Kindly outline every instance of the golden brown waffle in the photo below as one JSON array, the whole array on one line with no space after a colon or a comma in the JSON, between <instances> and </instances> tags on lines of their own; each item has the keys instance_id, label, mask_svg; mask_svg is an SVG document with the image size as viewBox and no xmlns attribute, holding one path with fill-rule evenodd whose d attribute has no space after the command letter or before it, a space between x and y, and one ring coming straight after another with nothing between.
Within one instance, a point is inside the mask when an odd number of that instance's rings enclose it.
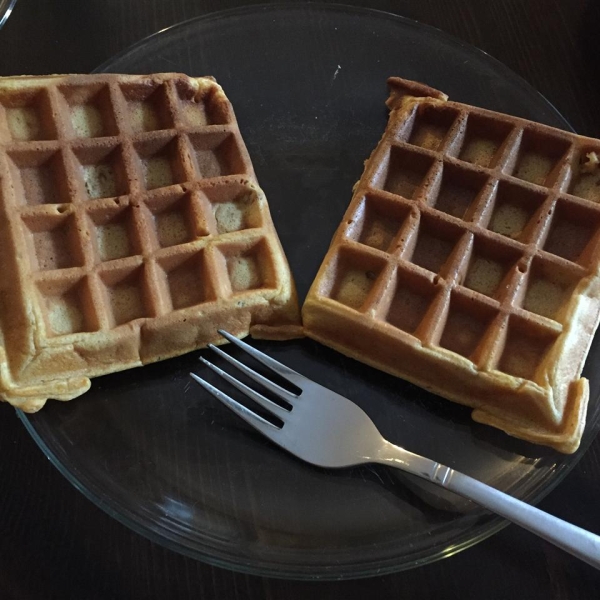
<instances>
[{"instance_id":1,"label":"golden brown waffle","mask_svg":"<svg viewBox=\"0 0 600 600\"><path fill-rule=\"evenodd\" d=\"M309 336L352 357L403 378L450 399L474 408L473 419L501 428L509 434L571 453L577 449L583 431L589 393L587 381L579 376L600 317L600 171L597 167L600 142L520 119L449 101L444 94L417 83L391 78L390 119L383 138L371 156L303 307L304 330Z\"/></svg>"},{"instance_id":2,"label":"golden brown waffle","mask_svg":"<svg viewBox=\"0 0 600 600\"><path fill-rule=\"evenodd\" d=\"M219 85L211 78L192 79L175 73L146 76L92 75L0 78L0 267L0 397L27 411L39 410L47 398L69 399L84 393L90 386L89 378L175 356L218 341L217 327L242 336L251 333L257 337L288 338L299 334L297 300L289 269L271 219L265 196L258 185L231 106Z\"/></svg>"}]
</instances>

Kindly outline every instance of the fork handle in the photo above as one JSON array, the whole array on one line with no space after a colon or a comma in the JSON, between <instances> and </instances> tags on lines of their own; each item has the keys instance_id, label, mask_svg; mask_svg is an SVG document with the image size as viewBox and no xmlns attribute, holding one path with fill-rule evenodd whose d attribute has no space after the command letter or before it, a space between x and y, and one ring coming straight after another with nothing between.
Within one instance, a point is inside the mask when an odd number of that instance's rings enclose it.
<instances>
[{"instance_id":1,"label":"fork handle","mask_svg":"<svg viewBox=\"0 0 600 600\"><path fill-rule=\"evenodd\" d=\"M414 454L388 442L377 462L392 466L411 473L460 495L526 529L596 568L600 570L600 536L594 534L549 514L533 506L500 491L478 480L424 457Z\"/></svg>"}]
</instances>

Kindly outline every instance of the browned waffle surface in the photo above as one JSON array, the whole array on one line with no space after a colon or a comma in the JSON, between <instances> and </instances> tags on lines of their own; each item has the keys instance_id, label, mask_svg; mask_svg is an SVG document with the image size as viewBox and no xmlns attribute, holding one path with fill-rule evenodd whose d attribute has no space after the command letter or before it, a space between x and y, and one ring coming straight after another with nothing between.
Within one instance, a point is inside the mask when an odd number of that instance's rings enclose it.
<instances>
[{"instance_id":1,"label":"browned waffle surface","mask_svg":"<svg viewBox=\"0 0 600 600\"><path fill-rule=\"evenodd\" d=\"M0 396L28 412L39 409L47 398L70 399L88 390L91 377L171 357L219 341L218 327L242 336L251 333L257 337L285 338L299 334L297 299L290 272L228 99L214 80L174 74L142 76L104 75L0 78L0 319Z\"/></svg>"},{"instance_id":2,"label":"browned waffle surface","mask_svg":"<svg viewBox=\"0 0 600 600\"><path fill-rule=\"evenodd\" d=\"M367 162L349 207L304 304L303 317L307 335L350 356L418 384L445 397L474 408L473 419L501 428L509 434L569 453L577 449L583 431L589 393L588 382L579 376L599 320L600 300L600 142L513 117L447 101L442 93L413 82L392 78L389 105L391 112L385 135Z\"/></svg>"}]
</instances>

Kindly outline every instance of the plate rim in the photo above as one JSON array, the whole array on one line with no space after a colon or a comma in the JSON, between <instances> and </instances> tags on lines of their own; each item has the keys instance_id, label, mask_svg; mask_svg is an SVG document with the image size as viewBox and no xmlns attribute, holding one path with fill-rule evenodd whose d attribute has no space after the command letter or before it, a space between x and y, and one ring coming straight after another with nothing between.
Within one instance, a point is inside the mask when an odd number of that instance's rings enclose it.
<instances>
[{"instance_id":1,"label":"plate rim","mask_svg":"<svg viewBox=\"0 0 600 600\"><path fill-rule=\"evenodd\" d=\"M381 18L397 20L414 28L428 30L434 35L457 47L463 48L480 55L508 74L523 87L534 93L541 98L563 124L568 131L576 133L575 129L549 99L523 77L498 59L484 50L434 26L402 15L379 9L356 6L337 2L312 1L305 4L288 2L261 3L214 11L175 23L151 34L139 40L108 58L90 72L91 74L110 72L106 70L112 63L133 52L155 38L167 34L196 22L218 20L232 16L236 16L263 11L272 11L289 10L308 11L353 12L357 14L368 14Z\"/></svg>"}]
</instances>

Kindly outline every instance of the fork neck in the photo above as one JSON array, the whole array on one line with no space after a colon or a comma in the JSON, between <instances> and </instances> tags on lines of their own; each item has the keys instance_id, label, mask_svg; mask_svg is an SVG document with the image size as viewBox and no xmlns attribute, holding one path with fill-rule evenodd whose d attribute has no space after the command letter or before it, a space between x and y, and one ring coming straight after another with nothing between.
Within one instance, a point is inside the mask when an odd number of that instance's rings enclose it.
<instances>
[{"instance_id":1,"label":"fork neck","mask_svg":"<svg viewBox=\"0 0 600 600\"><path fill-rule=\"evenodd\" d=\"M443 487L447 487L454 473L454 470L442 464L409 451L385 440L373 461L382 464L396 468L433 482Z\"/></svg>"}]
</instances>

